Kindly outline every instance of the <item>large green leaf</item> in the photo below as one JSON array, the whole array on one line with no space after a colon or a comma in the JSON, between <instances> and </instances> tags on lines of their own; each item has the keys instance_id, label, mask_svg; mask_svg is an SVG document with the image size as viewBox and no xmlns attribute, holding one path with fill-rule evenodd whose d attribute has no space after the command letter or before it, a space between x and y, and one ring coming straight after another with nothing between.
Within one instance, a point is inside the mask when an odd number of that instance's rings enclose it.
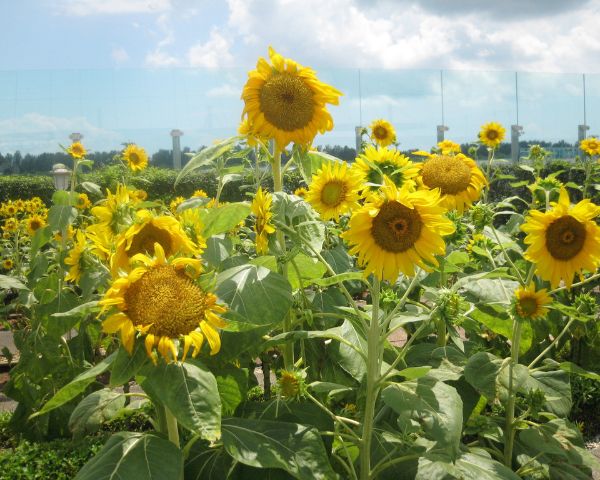
<instances>
[{"instance_id":1,"label":"large green leaf","mask_svg":"<svg viewBox=\"0 0 600 480\"><path fill-rule=\"evenodd\" d=\"M182 169L175 182L175 188L183 178L190 173L200 168L208 166L215 160L230 151L233 147L238 139L238 137L231 137L219 143L210 146L203 149L193 156Z\"/></svg>"},{"instance_id":2,"label":"large green leaf","mask_svg":"<svg viewBox=\"0 0 600 480\"><path fill-rule=\"evenodd\" d=\"M512 323L505 307L499 305L487 304L479 304L468 316L480 323L493 332L500 335L509 340L512 340ZM531 347L533 339L533 330L529 322L522 322L521 329L521 338L519 346L519 350L521 354L526 353Z\"/></svg>"},{"instance_id":3,"label":"large green leaf","mask_svg":"<svg viewBox=\"0 0 600 480\"><path fill-rule=\"evenodd\" d=\"M222 410L224 415L232 415L237 407L245 398L248 387L248 369L238 368L231 366L221 368L217 369L213 368L212 371L215 376L222 405Z\"/></svg>"},{"instance_id":4,"label":"large green leaf","mask_svg":"<svg viewBox=\"0 0 600 480\"><path fill-rule=\"evenodd\" d=\"M382 393L382 400L400 416L400 420L410 420L418 422L428 438L437 442L439 448L449 452L454 456L458 453L461 435L463 418L463 409L462 400L454 388L431 377L422 377L415 380L391 385L384 389Z\"/></svg>"},{"instance_id":5,"label":"large green leaf","mask_svg":"<svg viewBox=\"0 0 600 480\"><path fill-rule=\"evenodd\" d=\"M544 392L545 396L545 406L547 410L561 417L568 417L572 406L570 382L569 374L564 370L546 372L542 371L533 371L528 377L521 390L528 392L532 390L538 389Z\"/></svg>"},{"instance_id":6,"label":"large green leaf","mask_svg":"<svg viewBox=\"0 0 600 480\"><path fill-rule=\"evenodd\" d=\"M313 258L303 253L298 253L290 262L288 269L288 280L290 283L293 291L310 284L315 280L319 279L326 273L326 268L324 264Z\"/></svg>"},{"instance_id":7,"label":"large green leaf","mask_svg":"<svg viewBox=\"0 0 600 480\"><path fill-rule=\"evenodd\" d=\"M211 441L217 440L220 436L221 404L217 382L213 374L203 365L199 361L189 360L182 364L176 363L166 364L162 363L157 366L150 366L142 371L144 378L141 384L143 389L155 400L167 407L183 426L198 433L205 439Z\"/></svg>"},{"instance_id":8,"label":"large green leaf","mask_svg":"<svg viewBox=\"0 0 600 480\"><path fill-rule=\"evenodd\" d=\"M250 466L261 468L281 468L300 480L310 478L328 480L337 477L329 462L323 443L317 430L300 424L277 421L248 419L242 418L228 418L223 420L222 426L223 434L222 440L226 450L237 461Z\"/></svg>"},{"instance_id":9,"label":"large green leaf","mask_svg":"<svg viewBox=\"0 0 600 480\"><path fill-rule=\"evenodd\" d=\"M509 363L501 358L496 357L492 354L487 352L480 352L470 357L464 369L464 375L466 380L481 394L490 399L499 398L503 401L507 399L509 383ZM518 364L514 366L512 370L513 382L513 390L517 391L524 385L529 376L529 371L526 366Z\"/></svg>"},{"instance_id":10,"label":"large green leaf","mask_svg":"<svg viewBox=\"0 0 600 480\"><path fill-rule=\"evenodd\" d=\"M83 392L91 383L95 381L96 377L108 369L116 357L116 352L109 356L93 367L85 371L79 375L73 380L62 388L43 406L41 410L31 415L32 418L46 413L65 404Z\"/></svg>"},{"instance_id":11,"label":"large green leaf","mask_svg":"<svg viewBox=\"0 0 600 480\"><path fill-rule=\"evenodd\" d=\"M135 345L134 349L131 355L121 346L117 352L117 355L111 367L110 386L116 386L124 384L134 377L145 363L149 361L142 341L138 341Z\"/></svg>"},{"instance_id":12,"label":"large green leaf","mask_svg":"<svg viewBox=\"0 0 600 480\"><path fill-rule=\"evenodd\" d=\"M447 455L434 453L435 454L427 453L419 459L417 475L414 480L516 480L520 480L520 477L511 470L502 464L494 460L484 450L477 453L464 452L458 458L454 460Z\"/></svg>"},{"instance_id":13,"label":"large green leaf","mask_svg":"<svg viewBox=\"0 0 600 480\"><path fill-rule=\"evenodd\" d=\"M201 442L195 442L190 451L185 463L185 480L220 480L229 479L228 475L231 469L233 460L227 453L222 445L215 448L210 448Z\"/></svg>"},{"instance_id":14,"label":"large green leaf","mask_svg":"<svg viewBox=\"0 0 600 480\"><path fill-rule=\"evenodd\" d=\"M183 468L183 457L181 452L172 442L153 434L126 432L121 432L112 436L97 455L90 460L80 471L74 480L118 480L122 479L149 480L180 480Z\"/></svg>"},{"instance_id":15,"label":"large green leaf","mask_svg":"<svg viewBox=\"0 0 600 480\"><path fill-rule=\"evenodd\" d=\"M274 199L273 204L274 219L276 226L283 225L288 228L284 233L298 244L307 243L316 251L321 251L323 243L325 239L325 227L319 216L316 212L308 203L297 197L289 195L283 192L277 192L273 194Z\"/></svg>"},{"instance_id":16,"label":"large green leaf","mask_svg":"<svg viewBox=\"0 0 600 480\"><path fill-rule=\"evenodd\" d=\"M58 231L65 232L68 226L73 223L73 222L77 216L77 212L76 208L70 205L53 205L48 212L48 223L52 231Z\"/></svg>"},{"instance_id":17,"label":"large green leaf","mask_svg":"<svg viewBox=\"0 0 600 480\"><path fill-rule=\"evenodd\" d=\"M226 270L218 275L216 291L217 295L227 303L230 309L248 322L257 325L269 325L281 322L292 304L291 288L288 281L281 275L265 268L252 265L243 265Z\"/></svg>"},{"instance_id":18,"label":"large green leaf","mask_svg":"<svg viewBox=\"0 0 600 480\"><path fill-rule=\"evenodd\" d=\"M28 287L15 277L4 275L0 275L0 289L11 289L24 290L28 290Z\"/></svg>"},{"instance_id":19,"label":"large green leaf","mask_svg":"<svg viewBox=\"0 0 600 480\"><path fill-rule=\"evenodd\" d=\"M333 359L336 360L338 365L355 379L360 382L364 381L367 371L366 362L363 355L358 354L357 349L363 352L367 352L367 343L365 337L356 327L351 321L345 320L340 327L333 328L328 331L339 331L339 335L347 341L344 343L337 343L330 345L330 354ZM349 342L353 346L348 345Z\"/></svg>"},{"instance_id":20,"label":"large green leaf","mask_svg":"<svg viewBox=\"0 0 600 480\"><path fill-rule=\"evenodd\" d=\"M234 228L250 214L251 208L249 204L244 202L224 204L214 208L200 210L200 216L203 227L203 234L204 238L209 238L214 235L228 232Z\"/></svg>"},{"instance_id":21,"label":"large green leaf","mask_svg":"<svg viewBox=\"0 0 600 480\"><path fill-rule=\"evenodd\" d=\"M94 432L99 429L104 422L114 417L120 409L124 407L125 403L125 396L121 393L106 388L93 392L82 400L73 411L69 420L69 429L76 435Z\"/></svg>"}]
</instances>

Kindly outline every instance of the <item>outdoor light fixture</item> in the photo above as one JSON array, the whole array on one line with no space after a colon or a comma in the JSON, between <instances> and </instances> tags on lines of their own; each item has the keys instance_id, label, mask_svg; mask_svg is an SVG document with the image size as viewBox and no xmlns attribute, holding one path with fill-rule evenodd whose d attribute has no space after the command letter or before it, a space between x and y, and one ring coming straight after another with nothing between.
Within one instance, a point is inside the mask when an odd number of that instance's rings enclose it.
<instances>
[{"instance_id":1,"label":"outdoor light fixture","mask_svg":"<svg viewBox=\"0 0 600 480\"><path fill-rule=\"evenodd\" d=\"M69 187L72 172L62 163L58 163L53 165L51 173L53 177L54 185L57 190L67 190Z\"/></svg>"}]
</instances>

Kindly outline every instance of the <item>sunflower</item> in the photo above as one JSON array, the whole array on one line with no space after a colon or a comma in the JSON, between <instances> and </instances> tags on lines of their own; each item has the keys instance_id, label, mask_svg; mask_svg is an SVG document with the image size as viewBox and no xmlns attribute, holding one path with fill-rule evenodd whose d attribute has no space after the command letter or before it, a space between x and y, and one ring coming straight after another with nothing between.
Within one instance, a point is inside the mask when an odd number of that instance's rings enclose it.
<instances>
[{"instance_id":1,"label":"sunflower","mask_svg":"<svg viewBox=\"0 0 600 480\"><path fill-rule=\"evenodd\" d=\"M167 258L162 247L157 243L154 248L154 258L144 254L137 255L134 260L139 266L124 276L115 279L100 303L105 311L113 306L117 311L103 321L103 330L106 334L120 332L123 346L131 355L137 331L145 337L144 342L148 356L156 363L154 352L155 346L166 362L177 361L179 357L178 344L183 345L182 362L187 357L190 347L194 346L192 356L197 356L206 338L210 347L211 356L219 352L221 343L217 328L225 327L225 322L219 315L225 312L226 308L217 304L217 297L199 286L194 281L202 269L201 260L186 258Z\"/></svg>"},{"instance_id":2,"label":"sunflower","mask_svg":"<svg viewBox=\"0 0 600 480\"><path fill-rule=\"evenodd\" d=\"M14 263L12 259L8 258L5 258L2 262L2 268L7 271L12 270L13 266L14 268Z\"/></svg>"},{"instance_id":3,"label":"sunflower","mask_svg":"<svg viewBox=\"0 0 600 480\"><path fill-rule=\"evenodd\" d=\"M144 149L134 144L129 144L124 150L122 154L122 158L127 164L130 169L135 172L140 171L144 169L148 166L148 155Z\"/></svg>"},{"instance_id":4,"label":"sunflower","mask_svg":"<svg viewBox=\"0 0 600 480\"><path fill-rule=\"evenodd\" d=\"M600 155L600 140L595 137L589 137L589 138L582 140L580 144L580 149L590 156Z\"/></svg>"},{"instance_id":5,"label":"sunflower","mask_svg":"<svg viewBox=\"0 0 600 480\"><path fill-rule=\"evenodd\" d=\"M392 124L384 119L379 119L372 122L369 128L371 132L371 138L378 146L385 147L395 142L396 140L396 133L394 128Z\"/></svg>"},{"instance_id":6,"label":"sunflower","mask_svg":"<svg viewBox=\"0 0 600 480\"><path fill-rule=\"evenodd\" d=\"M151 254L155 244L159 244L167 257L178 253L194 255L201 253L200 249L189 239L178 221L170 216L154 216L149 210L139 210L137 214L136 221L122 234L116 239L116 249L111 261L111 271L115 277L119 270L129 271L130 267L130 261L136 254ZM205 247L204 242L200 247Z\"/></svg>"},{"instance_id":7,"label":"sunflower","mask_svg":"<svg viewBox=\"0 0 600 480\"><path fill-rule=\"evenodd\" d=\"M324 220L328 220L332 219L339 220L339 216L349 212L353 209L358 207L359 192L362 186L362 180L360 174L353 170L347 168L346 162L327 162L313 175L311 184L305 198L320 214Z\"/></svg>"},{"instance_id":8,"label":"sunflower","mask_svg":"<svg viewBox=\"0 0 600 480\"><path fill-rule=\"evenodd\" d=\"M173 214L176 214L179 206L181 204L186 200L183 196L178 196L170 202L169 206L170 210Z\"/></svg>"},{"instance_id":9,"label":"sunflower","mask_svg":"<svg viewBox=\"0 0 600 480\"><path fill-rule=\"evenodd\" d=\"M358 156L353 166L353 170L357 171L361 177L362 182L367 185L369 191L376 191L384 182L385 176L389 179L399 188L406 185L412 188L415 186L415 180L419 171L418 166L411 161L397 150L381 147L367 146L363 153Z\"/></svg>"},{"instance_id":10,"label":"sunflower","mask_svg":"<svg viewBox=\"0 0 600 480\"><path fill-rule=\"evenodd\" d=\"M242 119L248 119L248 130L253 136L275 140L277 149L282 150L291 142L304 146L309 146L318 132L323 133L333 128L333 120L326 108L326 103L337 105L342 92L318 80L314 71L280 55L269 47L270 65L263 57L258 60L256 70L250 71L241 96L245 104Z\"/></svg>"},{"instance_id":11,"label":"sunflower","mask_svg":"<svg viewBox=\"0 0 600 480\"><path fill-rule=\"evenodd\" d=\"M461 214L479 198L482 190L487 184L484 174L473 160L460 153L455 155L432 155L420 165L420 172L419 183L429 190L439 188L442 196L442 200L450 211L456 209Z\"/></svg>"},{"instance_id":12,"label":"sunflower","mask_svg":"<svg viewBox=\"0 0 600 480\"><path fill-rule=\"evenodd\" d=\"M116 234L120 233L123 228L127 226L131 221L133 212L130 193L125 185L119 184L114 194L107 190L107 197L101 205L93 207L91 211L98 221L97 233L111 241ZM103 233L98 231L103 229Z\"/></svg>"},{"instance_id":13,"label":"sunflower","mask_svg":"<svg viewBox=\"0 0 600 480\"><path fill-rule=\"evenodd\" d=\"M203 190L201 189L197 189L199 190L194 191L192 195L193 198L208 198L208 194Z\"/></svg>"},{"instance_id":14,"label":"sunflower","mask_svg":"<svg viewBox=\"0 0 600 480\"><path fill-rule=\"evenodd\" d=\"M308 192L307 188L303 187L299 187L294 191L294 195L295 195L301 198L305 198Z\"/></svg>"},{"instance_id":15,"label":"sunflower","mask_svg":"<svg viewBox=\"0 0 600 480\"><path fill-rule=\"evenodd\" d=\"M87 238L91 241L90 252L102 261L108 263L114 248L114 236L109 231L98 224L88 225L85 231Z\"/></svg>"},{"instance_id":16,"label":"sunflower","mask_svg":"<svg viewBox=\"0 0 600 480\"><path fill-rule=\"evenodd\" d=\"M245 138L246 141L249 147L256 147L260 142L264 144L268 142L268 138L262 138L256 135L251 126L248 118L244 118L240 124L238 128L238 133Z\"/></svg>"},{"instance_id":17,"label":"sunflower","mask_svg":"<svg viewBox=\"0 0 600 480\"><path fill-rule=\"evenodd\" d=\"M552 303L552 299L547 293L546 289L536 291L534 283L533 283L526 287L521 287L515 291L515 297L514 306L517 316L523 319L535 319L542 318L547 314L548 310L546 306Z\"/></svg>"},{"instance_id":18,"label":"sunflower","mask_svg":"<svg viewBox=\"0 0 600 480\"><path fill-rule=\"evenodd\" d=\"M86 248L86 235L80 230L76 230L73 247L64 261L65 264L70 266L67 274L65 277L65 281L71 281L78 284L81 278L81 267L84 260L84 252Z\"/></svg>"},{"instance_id":19,"label":"sunflower","mask_svg":"<svg viewBox=\"0 0 600 480\"><path fill-rule=\"evenodd\" d=\"M137 189L135 190L131 190L130 189L129 194L131 198L134 203L138 203L144 201L148 198L148 195L146 191L142 189Z\"/></svg>"},{"instance_id":20,"label":"sunflower","mask_svg":"<svg viewBox=\"0 0 600 480\"><path fill-rule=\"evenodd\" d=\"M204 225L203 225L200 213L200 209L196 208L190 208L185 210L178 215L179 222L183 230L192 241L197 245L200 250L206 247L206 242L203 236Z\"/></svg>"},{"instance_id":21,"label":"sunflower","mask_svg":"<svg viewBox=\"0 0 600 480\"><path fill-rule=\"evenodd\" d=\"M75 231L72 225L68 225L66 232L66 239L69 240L73 238L75 234ZM62 242L63 236L62 237L62 232L63 231L59 230L55 232L53 236L54 240L58 242Z\"/></svg>"},{"instance_id":22,"label":"sunflower","mask_svg":"<svg viewBox=\"0 0 600 480\"><path fill-rule=\"evenodd\" d=\"M505 131L504 127L500 124L496 122L490 122L483 125L481 128L479 135L480 141L487 146L491 148L495 148L499 146L505 136Z\"/></svg>"},{"instance_id":23,"label":"sunflower","mask_svg":"<svg viewBox=\"0 0 600 480\"><path fill-rule=\"evenodd\" d=\"M17 230L19 225L19 221L16 218L12 217L8 218L4 221L3 230L6 232L13 232Z\"/></svg>"},{"instance_id":24,"label":"sunflower","mask_svg":"<svg viewBox=\"0 0 600 480\"><path fill-rule=\"evenodd\" d=\"M256 236L256 250L257 254L262 255L268 253L268 237L275 232L275 228L270 222L273 215L271 211L272 199L272 195L259 187L257 192L251 205L251 210L256 218L254 229Z\"/></svg>"},{"instance_id":25,"label":"sunflower","mask_svg":"<svg viewBox=\"0 0 600 480\"><path fill-rule=\"evenodd\" d=\"M88 197L86 193L80 193L77 198L76 203L75 205L77 209L81 210L85 210L91 206L91 202Z\"/></svg>"},{"instance_id":26,"label":"sunflower","mask_svg":"<svg viewBox=\"0 0 600 480\"><path fill-rule=\"evenodd\" d=\"M40 229L46 226L46 222L41 215L34 214L30 217L26 219L26 223L28 232L31 237Z\"/></svg>"},{"instance_id":27,"label":"sunflower","mask_svg":"<svg viewBox=\"0 0 600 480\"><path fill-rule=\"evenodd\" d=\"M81 159L85 157L87 153L85 148L81 142L73 142L67 149L67 153L72 157L76 159Z\"/></svg>"},{"instance_id":28,"label":"sunflower","mask_svg":"<svg viewBox=\"0 0 600 480\"><path fill-rule=\"evenodd\" d=\"M18 210L16 206L12 203L8 203L5 208L5 215L9 217L11 217L15 216L18 212Z\"/></svg>"},{"instance_id":29,"label":"sunflower","mask_svg":"<svg viewBox=\"0 0 600 480\"><path fill-rule=\"evenodd\" d=\"M378 196L373 195L362 208L354 212L350 220L349 229L341 235L350 245L349 254L358 254L358 264L365 268L365 275L372 273L381 279L395 282L400 271L408 276L415 276L415 264L426 270L430 270L429 264L438 265L435 255L445 254L445 243L441 236L453 233L455 228L452 222L444 216L445 209L440 203L439 192L423 190L412 192L405 188L399 189L387 179Z\"/></svg>"},{"instance_id":30,"label":"sunflower","mask_svg":"<svg viewBox=\"0 0 600 480\"><path fill-rule=\"evenodd\" d=\"M443 155L447 155L452 154L461 153L461 149L460 145L450 140L444 140L439 142L438 142L437 146L440 151Z\"/></svg>"},{"instance_id":31,"label":"sunflower","mask_svg":"<svg viewBox=\"0 0 600 480\"><path fill-rule=\"evenodd\" d=\"M551 202L552 209L544 213L536 210L530 211L528 216L521 228L527 235L524 240L528 247L524 255L526 259L536 264L538 274L544 280L548 280L553 288L557 287L562 279L568 288L572 286L574 274L581 273L583 269L594 272L600 264L600 227L595 223L594 218L600 215L600 208L588 199L584 199L574 206L570 204L569 196L565 188L561 188L558 202Z\"/></svg>"}]
</instances>

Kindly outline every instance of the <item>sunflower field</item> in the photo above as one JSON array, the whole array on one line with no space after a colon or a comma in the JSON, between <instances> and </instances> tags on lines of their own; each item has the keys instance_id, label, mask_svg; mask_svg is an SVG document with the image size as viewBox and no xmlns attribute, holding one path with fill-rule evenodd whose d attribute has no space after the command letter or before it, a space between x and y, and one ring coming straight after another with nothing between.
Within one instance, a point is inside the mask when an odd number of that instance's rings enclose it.
<instances>
[{"instance_id":1,"label":"sunflower field","mask_svg":"<svg viewBox=\"0 0 600 480\"><path fill-rule=\"evenodd\" d=\"M363 146L352 165L311 148L316 135L335 128L328 107L339 103L342 93L318 79L316 72L269 49L268 59L260 58L241 93L244 106L238 136L217 142L193 155L176 180L207 171L217 177L216 196L200 190L165 204L131 183L149 164L145 150L129 144L117 159L122 177L116 188L105 192L79 175L91 163L79 141L66 148L74 167L69 191L56 191L49 206L36 197L1 203L0 292L20 354L4 393L19 403L8 425L15 434L30 441L93 434L128 411L145 418L145 428L115 432L77 474L76 480L128 478L137 480L270 479L538 479L575 480L592 478L600 462L584 445L581 425L568 420L573 406L572 384L580 379L600 381L599 267L600 263L600 140L590 138L581 143L582 155L573 166L585 175L582 185L560 183L557 172L542 177L548 153L535 145L521 165L527 194L490 201L495 184L506 179L493 156L506 131L495 121L482 126L477 143L487 146L487 158L478 158L446 139L428 151L401 154L393 125L378 118L363 132ZM250 178L239 190L245 201L228 203L221 198L226 184ZM282 180L287 172L298 171L306 185L290 192Z\"/></svg>"}]
</instances>

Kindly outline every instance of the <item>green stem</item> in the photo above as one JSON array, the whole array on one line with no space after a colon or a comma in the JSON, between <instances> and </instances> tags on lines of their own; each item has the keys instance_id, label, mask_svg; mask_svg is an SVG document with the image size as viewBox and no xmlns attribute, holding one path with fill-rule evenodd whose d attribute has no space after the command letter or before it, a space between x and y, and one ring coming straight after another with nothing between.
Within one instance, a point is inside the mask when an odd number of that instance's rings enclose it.
<instances>
[{"instance_id":1,"label":"green stem","mask_svg":"<svg viewBox=\"0 0 600 480\"><path fill-rule=\"evenodd\" d=\"M381 368L379 351L380 347L379 301L380 293L380 284L379 279L375 276L371 292L372 296L372 314L370 327L368 332L367 345L367 373L366 396L363 424L361 435L360 456L360 480L368 480L371 478L371 443L374 425L375 407L380 387L380 382Z\"/></svg>"},{"instance_id":2,"label":"green stem","mask_svg":"<svg viewBox=\"0 0 600 480\"><path fill-rule=\"evenodd\" d=\"M575 322L575 319L570 319L560 333L533 361L529 364L528 368L532 368L555 346L566 333L571 325Z\"/></svg>"},{"instance_id":3,"label":"green stem","mask_svg":"<svg viewBox=\"0 0 600 480\"><path fill-rule=\"evenodd\" d=\"M509 396L506 411L506 419L504 437L505 444L504 449L504 463L508 468L512 468L512 458L515 434L514 427L514 419L516 395L513 386L513 372L514 366L518 364L519 360L519 350L521 335L521 323L518 319L513 319L513 329L511 351L511 357L509 367L509 385L508 392Z\"/></svg>"},{"instance_id":4,"label":"green stem","mask_svg":"<svg viewBox=\"0 0 600 480\"><path fill-rule=\"evenodd\" d=\"M591 276L582 281L572 284L570 288L581 286L594 280L600 278L600 273ZM549 295L556 293L563 290L567 289L567 286L562 286L548 292Z\"/></svg>"},{"instance_id":5,"label":"green stem","mask_svg":"<svg viewBox=\"0 0 600 480\"><path fill-rule=\"evenodd\" d=\"M168 437L171 442L178 448L180 448L179 434L178 427L177 419L175 417L165 405L165 414L167 429Z\"/></svg>"},{"instance_id":6,"label":"green stem","mask_svg":"<svg viewBox=\"0 0 600 480\"><path fill-rule=\"evenodd\" d=\"M442 314L438 316L437 325L437 345L440 347L445 347L447 343L447 329L446 320L445 316Z\"/></svg>"}]
</instances>

